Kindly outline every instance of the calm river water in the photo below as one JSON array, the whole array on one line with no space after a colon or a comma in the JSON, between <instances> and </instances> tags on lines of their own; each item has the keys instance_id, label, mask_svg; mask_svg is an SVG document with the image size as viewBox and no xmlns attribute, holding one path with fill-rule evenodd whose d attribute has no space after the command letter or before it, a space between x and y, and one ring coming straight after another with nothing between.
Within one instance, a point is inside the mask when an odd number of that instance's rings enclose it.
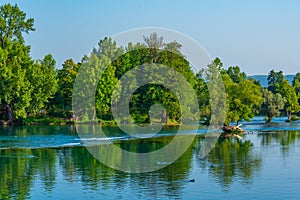
<instances>
[{"instance_id":1,"label":"calm river water","mask_svg":"<svg viewBox=\"0 0 300 200\"><path fill-rule=\"evenodd\" d=\"M203 141L202 135L205 131L199 130L190 148L174 163L157 171L140 174L134 174L117 171L105 166L92 156L82 143L73 126L42 126L0 127L0 199L96 199L234 199L299 199L300 195L300 122L284 123L285 118L276 118L273 123L265 124L262 117L257 117L250 122L244 124L243 128L249 132L241 140L233 139L220 139L205 159L199 159L199 149ZM135 151L139 149L150 151L167 144L173 136L175 130L170 129L162 131L161 136L146 140L142 139L128 140L118 129L108 128L110 135L110 139L122 147ZM184 135L189 133L188 129L180 134ZM105 145L98 142L93 145ZM113 154L109 156L121 156ZM194 183L189 181L195 179Z\"/></svg>"}]
</instances>

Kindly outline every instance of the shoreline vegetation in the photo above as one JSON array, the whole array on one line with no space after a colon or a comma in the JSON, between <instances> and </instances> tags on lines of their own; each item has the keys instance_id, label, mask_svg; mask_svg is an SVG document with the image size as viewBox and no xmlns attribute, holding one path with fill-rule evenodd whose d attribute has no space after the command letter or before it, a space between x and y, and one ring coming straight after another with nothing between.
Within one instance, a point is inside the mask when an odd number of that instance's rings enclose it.
<instances>
[{"instance_id":1,"label":"shoreline vegetation","mask_svg":"<svg viewBox=\"0 0 300 200\"><path fill-rule=\"evenodd\" d=\"M97 124L107 126L105 125L113 126L117 126L117 123L114 121L102 121L98 120L90 121L76 121L72 119L68 118L64 118L52 117L47 115L43 115L41 116L29 117L21 123L17 123L11 124L13 123L8 123L2 120L0 120L0 125L6 126L17 125L32 125L30 126L39 125L67 125L86 124ZM233 133L242 133L246 132L242 129L243 124L236 125L238 126L233 125L229 126L229 125L220 126L220 130L221 128L226 134L226 132ZM163 123L164 127L173 126L187 125L189 124L184 124L178 123L171 122L167 123ZM209 124L204 123L199 121L195 121L195 126L199 122L198 126L201 127L208 127ZM299 121L300 117L296 116L289 120L285 120L286 123L290 122ZM142 126L145 125L149 125L162 124L158 121L156 121L156 122L144 124L138 124ZM258 115L254 117L264 117L259 115ZM277 117L287 117L282 115ZM129 126L134 123L130 123Z\"/></svg>"},{"instance_id":2,"label":"shoreline vegetation","mask_svg":"<svg viewBox=\"0 0 300 200\"><path fill-rule=\"evenodd\" d=\"M300 73L296 74L292 83L287 80L282 71L271 70L268 75L268 87L263 87L258 80L251 78L237 66L229 66L225 69L220 59L216 58L202 70L195 73L190 64L181 51L182 45L174 40L166 44L163 37L154 32L147 36L143 36L143 43L129 43L125 46L120 46L108 36L100 40L97 47L93 49L89 55L84 55L81 61L77 63L72 59L67 59L61 67L56 66L56 61L50 53L42 59L34 60L30 55L30 46L26 45L23 35L35 31L33 18L26 18L26 13L19 9L18 5L3 4L0 8L0 31L0 125L62 125L78 123L84 123L115 124L113 113L123 108L122 93L130 92L130 88L134 88L137 83L143 79L139 75L131 76L125 85L116 85L125 74L141 65L145 70L150 62L153 75L163 80L161 73L162 65L168 66L182 75L194 91L198 102L197 109L191 105L196 102L188 96L187 87L186 89L174 75L172 88L180 87L180 94L176 94L169 88L159 84L146 84L134 91L130 98L129 107L130 116L123 117L120 123L125 124L149 124L154 122L150 120L155 118L155 123L162 123L168 126L179 125L182 119L187 119L201 122L205 125L210 124L212 113L212 107L218 105L218 112L225 114L225 124L219 124L220 129L231 132L230 130L237 131L238 124L242 121L249 121L255 116L261 115L266 116L266 123L271 122L273 117L287 115L287 122L299 120L300 108ZM74 96L73 87L80 68L87 68L86 74L102 74L101 78L90 76L86 83L97 86L95 96L95 106L73 113L72 98L85 99L91 91L82 91ZM214 80L217 76L221 77L225 88L226 96L226 102L222 104L224 97L220 94L220 90ZM188 97L180 100L186 107L182 108L177 95ZM229 127L229 123L236 123L235 128ZM213 85L213 90L209 91L208 84ZM212 95L216 98L213 103L210 99ZM82 108L89 102L82 101ZM158 103L162 107L155 107Z\"/></svg>"}]
</instances>

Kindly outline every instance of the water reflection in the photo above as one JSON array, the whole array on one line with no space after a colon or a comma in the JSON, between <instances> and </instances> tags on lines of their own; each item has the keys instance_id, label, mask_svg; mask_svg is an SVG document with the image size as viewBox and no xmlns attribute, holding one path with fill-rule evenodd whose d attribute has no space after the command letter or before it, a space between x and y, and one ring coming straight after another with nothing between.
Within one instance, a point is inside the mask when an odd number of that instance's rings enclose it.
<instances>
[{"instance_id":1,"label":"water reflection","mask_svg":"<svg viewBox=\"0 0 300 200\"><path fill-rule=\"evenodd\" d=\"M236 138L220 138L214 149L210 153L207 157L207 160L209 164L209 170L211 174L216 180L217 182L221 184L223 188L229 187L234 181L242 180L243 183L247 184L251 183L252 178L254 173L259 171L262 164L262 161L259 155L253 154L252 149L253 144L248 140L240 140Z\"/></svg>"},{"instance_id":2,"label":"water reflection","mask_svg":"<svg viewBox=\"0 0 300 200\"><path fill-rule=\"evenodd\" d=\"M261 138L261 145L265 147L277 145L280 147L280 153L284 162L286 162L289 158L289 151L291 147L294 147L294 144L299 144L300 136L299 131L278 131L274 132L263 132L259 133L259 137Z\"/></svg>"},{"instance_id":3,"label":"water reflection","mask_svg":"<svg viewBox=\"0 0 300 200\"><path fill-rule=\"evenodd\" d=\"M7 136L24 137L39 136L43 136L64 135L77 135L76 131L75 126L50 126L39 125L35 126L0 126L0 136Z\"/></svg>"},{"instance_id":4,"label":"water reflection","mask_svg":"<svg viewBox=\"0 0 300 200\"><path fill-rule=\"evenodd\" d=\"M28 197L29 193L33 180L33 176L37 173L35 168L33 166L33 160L26 157L31 154L31 150L17 151L5 151L1 150L0 153L1 160L0 163L0 175L1 173L0 182L1 185L0 190L0 199L24 199Z\"/></svg>"},{"instance_id":5,"label":"water reflection","mask_svg":"<svg viewBox=\"0 0 300 200\"><path fill-rule=\"evenodd\" d=\"M52 189L57 186L57 177L61 175L66 183L80 182L88 191L106 190L110 191L121 190L126 190L128 186L133 190L140 189L144 195L151 196L154 198L165 196L165 198L180 196L182 188L187 182L191 167L192 150L190 149L173 164L156 172L144 174L130 174L114 170L107 167L102 164L97 160L83 147L52 149L44 149L0 150L0 183L2 187L0 189L0 199L25 199L30 197L30 189L36 183L42 183L44 192L51 194ZM112 156L119 156L117 155L109 155Z\"/></svg>"},{"instance_id":6,"label":"water reflection","mask_svg":"<svg viewBox=\"0 0 300 200\"><path fill-rule=\"evenodd\" d=\"M295 144L297 139L300 139L300 136L299 131L278 131L274 132L263 132L259 133L259 135L262 139L261 140L263 145L268 146L266 145L271 145L274 143L278 143L282 146L288 146L291 144Z\"/></svg>"},{"instance_id":7,"label":"water reflection","mask_svg":"<svg viewBox=\"0 0 300 200\"><path fill-rule=\"evenodd\" d=\"M159 198L164 199L168 198L175 199L181 199L191 185L188 181L193 177L197 181L193 183L195 188L204 187L201 181L206 173L217 184L227 191L229 191L230 186L237 182L243 185L251 185L256 176L263 169L265 156L259 151L269 147L282 149L282 158L277 155L274 160L280 163L285 157L291 147L299 144L300 134L296 131L286 131L284 132L262 132L256 135L247 136L242 140L232 139L220 139L215 147L205 159L200 159L198 156L200 146L204 140L200 137L196 137L194 142L186 152L174 163L164 168L154 172L142 174L131 174L114 170L105 166L96 159L83 147L79 147L23 149L0 149L0 199L31 199L35 193L32 191L42 188L37 192L44 193L39 197L44 198L50 195L54 195L58 187L67 187L68 185L80 194L84 191L101 198L100 194L110 195L114 199L121 195L126 198L155 199ZM172 137L164 136L163 137L146 140L142 139L130 141L120 141L116 144L125 149L134 152L153 151L169 143ZM22 128L17 131L12 130L9 134L13 136L18 135L30 136L30 128ZM112 152L108 155L122 159L122 155L118 155ZM62 190L60 195L64 196L66 191ZM55 131L56 127L50 127L51 131ZM69 134L69 127L64 127ZM42 134L49 134L44 129ZM32 130L38 132L38 128Z\"/></svg>"}]
</instances>

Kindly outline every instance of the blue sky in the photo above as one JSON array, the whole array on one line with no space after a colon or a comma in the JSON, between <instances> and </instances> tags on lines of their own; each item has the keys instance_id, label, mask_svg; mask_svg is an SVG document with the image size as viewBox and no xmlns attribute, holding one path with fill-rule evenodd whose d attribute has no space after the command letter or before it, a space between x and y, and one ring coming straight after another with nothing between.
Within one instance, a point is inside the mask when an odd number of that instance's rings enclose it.
<instances>
[{"instance_id":1,"label":"blue sky","mask_svg":"<svg viewBox=\"0 0 300 200\"><path fill-rule=\"evenodd\" d=\"M300 71L300 0L254 0L250 1L212 0L188 0L184 1L172 0L149 0L145 1L131 0L126 1L76 0L16 0L14 1L1 1L1 4L6 3L18 4L20 8L26 12L28 17L35 18L36 31L26 36L26 43L31 45L32 51L31 53L34 59L43 58L47 53L51 53L57 61L57 67L60 68L64 60L72 58L76 61L80 61L83 55L89 53L99 40L106 36L111 36L120 32L135 28L148 27L159 27L172 29L183 33L193 38L205 48L212 57L219 57L223 62L225 67L238 64L248 75L259 74L267 74L271 69L283 70L285 74L294 74Z\"/></svg>"}]
</instances>

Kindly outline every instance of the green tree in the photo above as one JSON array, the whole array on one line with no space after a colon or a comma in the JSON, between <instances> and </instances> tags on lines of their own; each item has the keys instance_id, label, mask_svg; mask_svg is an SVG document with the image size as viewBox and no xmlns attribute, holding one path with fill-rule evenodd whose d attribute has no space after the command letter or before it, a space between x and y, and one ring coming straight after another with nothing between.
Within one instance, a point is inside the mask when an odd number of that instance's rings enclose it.
<instances>
[{"instance_id":1,"label":"green tree","mask_svg":"<svg viewBox=\"0 0 300 200\"><path fill-rule=\"evenodd\" d=\"M91 53L90 56L85 58L81 64L80 69L75 81L72 97L73 107L76 111L76 116L82 119L87 120L96 120L98 110L98 116L102 117L110 112L111 106L111 96L117 81L115 77L115 67L111 66L111 62L107 55Z\"/></svg>"},{"instance_id":2,"label":"green tree","mask_svg":"<svg viewBox=\"0 0 300 200\"><path fill-rule=\"evenodd\" d=\"M153 63L157 63L158 59L158 54L159 50L163 48L165 45L164 40L162 36L157 36L159 35L155 32L152 32L149 37L145 36L143 36L144 41L147 47L148 49L149 47L149 51L146 51L149 53L149 57Z\"/></svg>"},{"instance_id":3,"label":"green tree","mask_svg":"<svg viewBox=\"0 0 300 200\"><path fill-rule=\"evenodd\" d=\"M57 75L55 70L56 62L52 56L53 55L49 54L45 56L43 60L37 60L36 64L34 66L31 70L27 75L33 88L31 95L31 99L29 108L27 108L27 113L33 114L37 114L40 110L44 108L57 91L58 85Z\"/></svg>"},{"instance_id":4,"label":"green tree","mask_svg":"<svg viewBox=\"0 0 300 200\"><path fill-rule=\"evenodd\" d=\"M13 41L23 43L24 41L23 37L23 33L29 33L29 31L34 31L34 19L32 18L26 19L26 13L20 10L18 6L16 5L13 6L9 4L5 4L0 7L0 39L2 49L6 49L9 44Z\"/></svg>"},{"instance_id":5,"label":"green tree","mask_svg":"<svg viewBox=\"0 0 300 200\"><path fill-rule=\"evenodd\" d=\"M197 73L195 79L195 84L194 88L197 95L199 106L199 112L201 113L198 113L200 121L205 124L209 124L210 118L210 98L208 88L202 75L201 72L199 73Z\"/></svg>"},{"instance_id":6,"label":"green tree","mask_svg":"<svg viewBox=\"0 0 300 200\"><path fill-rule=\"evenodd\" d=\"M296 89L296 93L299 94L300 90L300 73L297 73L294 78L292 84L295 88Z\"/></svg>"},{"instance_id":7,"label":"green tree","mask_svg":"<svg viewBox=\"0 0 300 200\"><path fill-rule=\"evenodd\" d=\"M293 80L293 84L292 82L294 88L295 88L296 93L298 98L298 102L300 105L300 73L297 73L294 78Z\"/></svg>"},{"instance_id":8,"label":"green tree","mask_svg":"<svg viewBox=\"0 0 300 200\"><path fill-rule=\"evenodd\" d=\"M280 88L282 83L285 78L282 71L276 72L273 70L272 69L269 73L268 78L268 90L269 90L274 93L275 93L279 90L277 89Z\"/></svg>"},{"instance_id":9,"label":"green tree","mask_svg":"<svg viewBox=\"0 0 300 200\"><path fill-rule=\"evenodd\" d=\"M206 68L201 70L196 76L196 81L195 86L199 104L200 112L200 120L206 124L210 124L208 123L218 126L224 125L218 123L225 119L220 119L216 116L225 116L226 111L226 101L227 93L225 97L222 90L225 88L219 87L223 85L221 74L223 70L223 64L219 58L217 58L211 62ZM213 116L212 109L213 107L215 112L219 114ZM210 99L213 98L213 102L212 99Z\"/></svg>"},{"instance_id":10,"label":"green tree","mask_svg":"<svg viewBox=\"0 0 300 200\"><path fill-rule=\"evenodd\" d=\"M32 99L31 95L33 88L27 75L27 72L31 70L34 64L34 63L30 56L30 47L25 45L22 33L27 33L34 30L33 25L34 21L32 18L26 19L26 14L19 9L17 5L13 6L6 4L0 7L0 40L1 44L0 53L0 102L7 107L8 121L14 121L14 119L26 118L26 109L30 106L30 102Z\"/></svg>"},{"instance_id":11,"label":"green tree","mask_svg":"<svg viewBox=\"0 0 300 200\"><path fill-rule=\"evenodd\" d=\"M105 56L111 60L109 61L113 61L116 59L121 55L124 53L124 49L121 47L117 47L117 46L116 42L111 39L112 38L106 37L104 39L99 41L98 46L98 47L93 49L92 53L94 53L98 58L102 58L100 57Z\"/></svg>"},{"instance_id":12,"label":"green tree","mask_svg":"<svg viewBox=\"0 0 300 200\"><path fill-rule=\"evenodd\" d=\"M280 111L284 108L285 102L284 98L279 93L275 94L274 94L270 91L268 89L264 88L262 93L263 97L263 102L261 108L261 112L266 115L266 121L269 122L273 119L272 118L277 116L280 115Z\"/></svg>"},{"instance_id":13,"label":"green tree","mask_svg":"<svg viewBox=\"0 0 300 200\"><path fill-rule=\"evenodd\" d=\"M241 82L245 81L246 77L246 73L245 72L241 72L240 68L237 66L230 66L227 71L226 73L229 75L233 82L237 83L241 83Z\"/></svg>"},{"instance_id":14,"label":"green tree","mask_svg":"<svg viewBox=\"0 0 300 200\"><path fill-rule=\"evenodd\" d=\"M118 93L121 88L114 90L119 78L130 68L129 57L121 55L125 53L123 47L118 47L115 41L111 41L113 39L105 37L104 40L100 40L97 48L94 48L93 52L90 57L92 62L88 63L93 65L97 68L98 72L101 76L98 83L96 93L96 107L97 115L101 118L99 119L111 120L112 118L111 112L112 106L116 106L117 99L112 99L113 92Z\"/></svg>"},{"instance_id":15,"label":"green tree","mask_svg":"<svg viewBox=\"0 0 300 200\"><path fill-rule=\"evenodd\" d=\"M174 53L183 57L184 57L184 56L180 50L181 50L182 46L181 44L175 41L171 41L173 42L166 43L164 47L164 50Z\"/></svg>"},{"instance_id":16,"label":"green tree","mask_svg":"<svg viewBox=\"0 0 300 200\"><path fill-rule=\"evenodd\" d=\"M282 95L285 98L286 102L285 107L286 113L288 117L288 120L291 120L293 116L293 113L295 113L299 112L300 108L298 101L297 95L294 87L291 85L289 83L285 78L282 82L281 87L279 87L276 91Z\"/></svg>"},{"instance_id":17,"label":"green tree","mask_svg":"<svg viewBox=\"0 0 300 200\"><path fill-rule=\"evenodd\" d=\"M160 80L164 80L164 75L161 74L161 69L160 65L168 66L168 67L173 68L178 72L182 74L189 83L194 87L194 75L188 61L184 58L180 52L181 45L175 41L165 44L162 37L159 36L155 33L151 33L149 37L144 36L144 40L145 44L138 43L136 44L129 43L126 48L127 52L123 55L114 61L113 65L116 65L116 76L119 80L126 72L139 66L141 66L142 70L152 70L150 73ZM161 109L161 116L160 121L165 122L170 121L180 121L181 117L192 118L193 109L180 108L176 94L173 94L170 89L175 87L179 88L184 86L178 86L179 82L174 74L168 74L169 77L173 77L173 85L168 88L158 84L148 84L136 90L131 98L130 107L130 112L133 117L133 121L140 123L148 123L150 119L149 116L149 110L153 104L161 104L165 109ZM137 84L143 80L149 79L144 74L140 73L135 75L126 81L126 87L122 87L123 93L127 93ZM191 99L185 99L185 105L191 105ZM180 95L183 96L188 91L183 89Z\"/></svg>"},{"instance_id":18,"label":"green tree","mask_svg":"<svg viewBox=\"0 0 300 200\"><path fill-rule=\"evenodd\" d=\"M54 110L55 109L71 110L72 102L72 93L74 82L80 67L80 63L75 63L73 59L67 59L63 64L61 69L57 71L58 83L58 89L54 99L53 99L50 104Z\"/></svg>"},{"instance_id":19,"label":"green tree","mask_svg":"<svg viewBox=\"0 0 300 200\"><path fill-rule=\"evenodd\" d=\"M291 84L285 78L282 71L276 72L273 70L269 72L268 81L269 87L267 88L275 94L280 93L282 97L286 100L285 103L285 108L288 119L289 120L291 120L293 116L293 113L295 113L299 112L300 108L296 91L297 91L297 87L292 86L298 84L298 77L295 77L294 82L293 80L293 85L289 85Z\"/></svg>"},{"instance_id":20,"label":"green tree","mask_svg":"<svg viewBox=\"0 0 300 200\"><path fill-rule=\"evenodd\" d=\"M293 113L295 113L299 112L300 108L297 95L297 87L295 87L298 83L298 77L295 77L294 81L292 86L285 78L282 71L276 72L273 70L269 72L268 81L269 86L268 89L275 94L280 92L281 96L285 99L285 108L288 119L289 120L291 120L293 116Z\"/></svg>"},{"instance_id":21,"label":"green tree","mask_svg":"<svg viewBox=\"0 0 300 200\"><path fill-rule=\"evenodd\" d=\"M226 89L227 97L227 104L226 123L234 122L238 125L239 121L243 120L250 121L251 118L255 116L259 109L261 105L262 101L261 87L255 83L255 81L251 79L247 80L239 78L239 83L235 78L238 77L244 77L245 73L241 72L239 68L235 67L235 71L240 73L235 73L234 80L230 77L231 73L223 73L223 77L224 83Z\"/></svg>"},{"instance_id":22,"label":"green tree","mask_svg":"<svg viewBox=\"0 0 300 200\"><path fill-rule=\"evenodd\" d=\"M258 111L260 107L262 101L261 92L261 87L253 80L246 80L246 74L240 70L238 66L233 67L229 67L228 70L223 69L223 64L219 58L216 58L212 64L208 65L208 69L199 73L197 76L197 80L196 85L198 90L197 91L202 116L206 122L210 121L211 110L210 112L212 102L207 99L214 97L215 104L217 104L213 106L218 108L217 113L226 112L226 116L225 123L227 125L231 122L236 122L237 125L241 120L249 121ZM214 82L219 73L222 77L223 83L225 87L226 92L226 96L221 96L220 85L222 84ZM204 86L204 79L210 86L212 88L208 91L207 87ZM222 104L222 99L226 99L226 104ZM214 92L212 94L208 92Z\"/></svg>"},{"instance_id":23,"label":"green tree","mask_svg":"<svg viewBox=\"0 0 300 200\"><path fill-rule=\"evenodd\" d=\"M102 120L112 120L111 112L112 106L115 106L115 101L112 102L112 97L115 86L119 78L128 70L128 58L120 56L124 53L123 47L118 47L115 41L107 37L102 40L100 40L97 47L93 49L92 53L88 56L85 56L80 65L80 70L73 71L76 76L77 74L75 92L72 96L74 90L70 90L71 84L73 89L74 78L67 87L70 95L69 101L76 102L75 106L77 111L76 116L82 119L89 120L95 120L97 116ZM85 90L79 90L84 84L91 87L85 87ZM95 101L93 101L90 97L95 96ZM94 92L93 88L98 88ZM87 110L82 110L81 108L85 108ZM116 89L117 93L119 89Z\"/></svg>"}]
</instances>

